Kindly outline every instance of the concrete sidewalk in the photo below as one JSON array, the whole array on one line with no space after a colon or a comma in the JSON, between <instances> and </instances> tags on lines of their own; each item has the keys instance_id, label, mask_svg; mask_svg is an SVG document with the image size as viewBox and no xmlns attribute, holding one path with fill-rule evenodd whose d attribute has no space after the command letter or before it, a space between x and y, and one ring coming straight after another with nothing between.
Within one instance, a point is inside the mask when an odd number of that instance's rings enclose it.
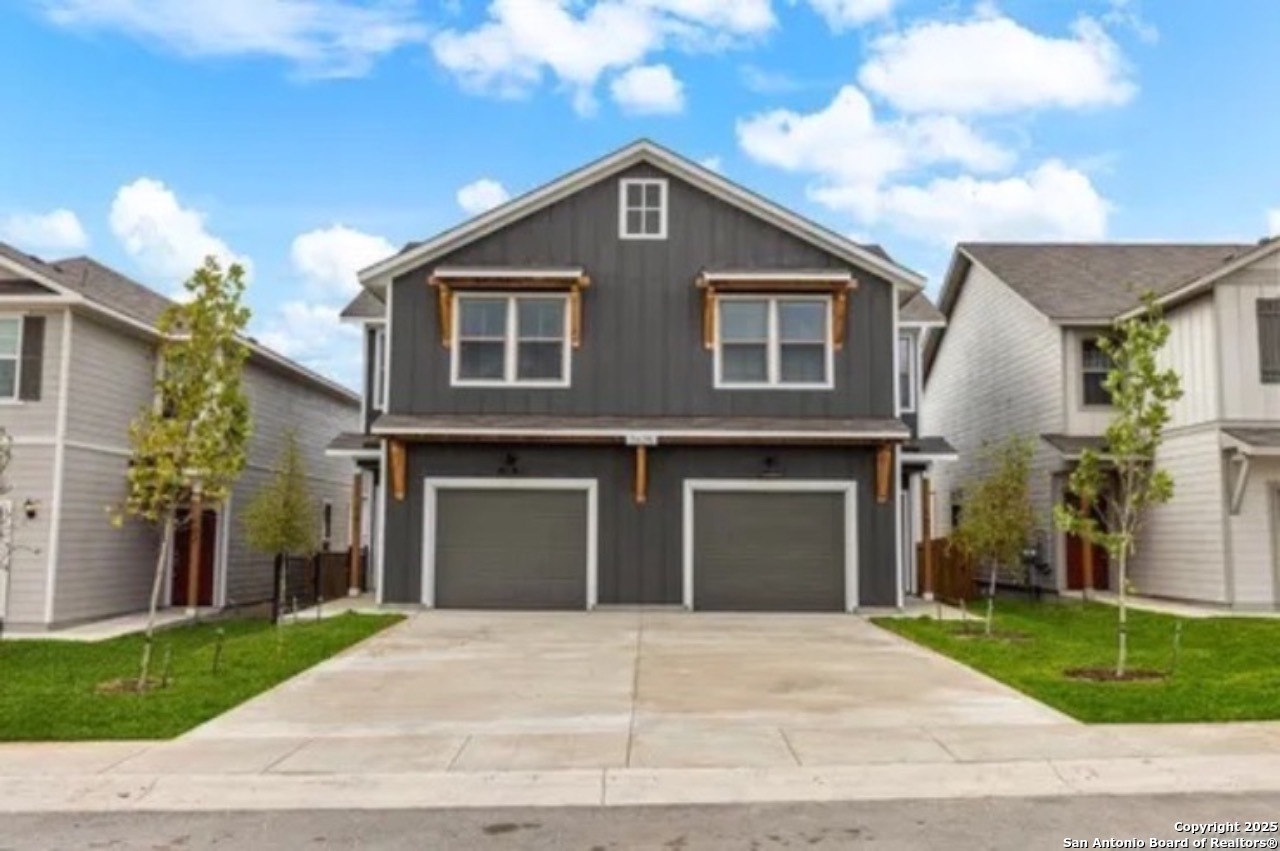
<instances>
[{"instance_id":1,"label":"concrete sidewalk","mask_svg":"<svg viewBox=\"0 0 1280 851\"><path fill-rule=\"evenodd\" d=\"M504 770L473 768L464 760L466 743L448 744L439 737L382 737L347 739L185 739L159 743L30 744L0 746L0 812L73 811L152 811L314 809L379 809L518 806L604 806L819 801L1280 791L1280 723L1102 727L1046 726L1014 731L977 727L924 728L932 748L875 730L826 730L810 747L792 749L792 763L752 767L628 767L625 757L561 734L543 753L559 752L558 768L515 749L505 753Z\"/></svg>"}]
</instances>

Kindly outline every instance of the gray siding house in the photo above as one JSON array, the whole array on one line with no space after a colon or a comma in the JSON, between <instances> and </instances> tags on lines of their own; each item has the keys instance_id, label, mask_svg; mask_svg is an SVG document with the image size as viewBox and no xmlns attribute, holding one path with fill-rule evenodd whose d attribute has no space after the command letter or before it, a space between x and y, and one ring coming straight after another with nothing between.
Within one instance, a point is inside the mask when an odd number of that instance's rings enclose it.
<instances>
[{"instance_id":1,"label":"gray siding house","mask_svg":"<svg viewBox=\"0 0 1280 851\"><path fill-rule=\"evenodd\" d=\"M958 245L940 299L948 324L932 333L927 346L927 373L922 414L925 427L943 432L960 449L960 462L942 469L937 478L939 529L945 534L958 513L963 491L981 472L981 444L1019 434L1036 441L1031 488L1039 519L1041 540L1059 590L1080 589L1091 572L1095 588L1116 586L1104 550L1087 552L1083 542L1054 530L1051 507L1068 497L1066 482L1084 447L1099 449L1113 410L1102 383L1111 365L1095 343L1118 319L1136 312L1142 290L1155 292L1172 329L1161 362L1180 373L1184 395L1174 406L1159 460L1176 481L1173 501L1152 510L1138 542L1129 576L1138 594L1211 603L1241 609L1272 609L1280 606L1280 385L1280 239L1254 244L1009 244L975 243Z\"/></svg>"},{"instance_id":2,"label":"gray siding house","mask_svg":"<svg viewBox=\"0 0 1280 851\"><path fill-rule=\"evenodd\" d=\"M12 490L0 499L0 508L18 545L7 580L0 572L0 616L8 630L46 630L146 609L159 541L153 527L135 521L113 529L107 508L122 501L129 450L128 427L140 409L152 403L157 359L156 321L170 301L87 257L47 262L0 243L0 425L13 437L13 458L7 477ZM320 512L315 522L334 550L348 546L347 519L353 492L349 466L324 454L325 445L335 429L354 428L360 419L357 395L253 343L244 379L255 427L247 467L228 502L205 513L205 553L197 607L234 607L269 599L272 588L271 558L246 549L240 529L240 510L268 478L289 429L296 429ZM164 604L188 606L186 582L172 580L184 570L188 550L179 547L165 581Z\"/></svg>"},{"instance_id":3,"label":"gray siding house","mask_svg":"<svg viewBox=\"0 0 1280 851\"><path fill-rule=\"evenodd\" d=\"M854 244L657 145L642 140L369 268L360 275L364 290L344 314L363 326L367 361L364 430L336 438L330 453L354 458L364 471L371 510L362 526L374 545L379 601L440 607L586 609L601 605L651 604L727 610L845 610L899 605L908 589L903 494L932 461L904 418L915 404L920 332L942 318L919 293L922 280L876 247Z\"/></svg>"}]
</instances>

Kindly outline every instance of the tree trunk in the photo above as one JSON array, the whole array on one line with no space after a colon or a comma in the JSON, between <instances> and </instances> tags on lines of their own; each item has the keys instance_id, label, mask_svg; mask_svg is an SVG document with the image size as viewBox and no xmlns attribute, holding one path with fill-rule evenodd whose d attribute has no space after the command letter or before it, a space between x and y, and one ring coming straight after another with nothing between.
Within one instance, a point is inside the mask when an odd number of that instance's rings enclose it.
<instances>
[{"instance_id":1,"label":"tree trunk","mask_svg":"<svg viewBox=\"0 0 1280 851\"><path fill-rule=\"evenodd\" d=\"M155 627L164 576L174 533L174 511L170 510L166 513L162 526L162 539L153 579L149 608L137 685L137 690L141 692L148 688Z\"/></svg>"},{"instance_id":2,"label":"tree trunk","mask_svg":"<svg viewBox=\"0 0 1280 851\"><path fill-rule=\"evenodd\" d=\"M991 636L993 631L994 611L994 601L997 585L998 568L995 562L989 560L989 583L986 612L985 633L987 637Z\"/></svg>"},{"instance_id":3,"label":"tree trunk","mask_svg":"<svg viewBox=\"0 0 1280 851\"><path fill-rule=\"evenodd\" d=\"M1127 661L1127 565L1128 545L1123 543L1119 559L1117 596L1118 604L1118 640L1116 673L1117 679L1125 676Z\"/></svg>"}]
</instances>

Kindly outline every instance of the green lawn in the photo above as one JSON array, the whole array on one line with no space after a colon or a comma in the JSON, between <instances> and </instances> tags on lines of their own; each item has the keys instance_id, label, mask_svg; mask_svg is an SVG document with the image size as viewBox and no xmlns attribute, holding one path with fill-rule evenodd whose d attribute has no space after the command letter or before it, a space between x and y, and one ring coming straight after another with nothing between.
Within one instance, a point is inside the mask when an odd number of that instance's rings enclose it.
<instances>
[{"instance_id":1,"label":"green lawn","mask_svg":"<svg viewBox=\"0 0 1280 851\"><path fill-rule=\"evenodd\" d=\"M1166 681L1107 683L1072 680L1062 676L1065 669L1113 666L1116 640L1116 608L1101 604L1082 605L1078 602L1048 602L1037 604L1001 600L997 606L996 629L1028 634L1025 641L992 641L956 636L956 623L924 619L876 619L880 626L954 658L1080 720L1088 722L1189 722L1280 719L1280 619L1244 618L1183 619L1181 650L1177 667ZM1169 671L1173 655L1174 617L1130 610L1130 667Z\"/></svg>"},{"instance_id":2,"label":"green lawn","mask_svg":"<svg viewBox=\"0 0 1280 851\"><path fill-rule=\"evenodd\" d=\"M157 677L169 652L171 685L143 695L132 693L98 693L99 683L136 676L142 641L137 635L92 644L57 641L0 641L0 741L86 740L91 739L164 739L178 735L401 620L400 616L347 614L322 620L284 626L282 643L277 640L276 628L262 620L231 620L179 627L156 633L154 673ZM218 629L225 633L218 673L212 671Z\"/></svg>"}]
</instances>

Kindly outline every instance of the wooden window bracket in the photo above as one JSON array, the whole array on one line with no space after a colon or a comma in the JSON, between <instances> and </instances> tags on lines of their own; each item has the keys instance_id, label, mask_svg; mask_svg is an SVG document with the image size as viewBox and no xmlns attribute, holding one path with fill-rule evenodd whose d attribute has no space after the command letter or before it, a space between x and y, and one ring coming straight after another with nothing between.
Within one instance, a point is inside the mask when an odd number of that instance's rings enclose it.
<instances>
[{"instance_id":1,"label":"wooden window bracket","mask_svg":"<svg viewBox=\"0 0 1280 851\"><path fill-rule=\"evenodd\" d=\"M407 472L406 446L402 440L390 440L389 445L390 474L392 495L395 501L402 501L406 498Z\"/></svg>"},{"instance_id":2,"label":"wooden window bracket","mask_svg":"<svg viewBox=\"0 0 1280 851\"><path fill-rule=\"evenodd\" d=\"M892 488L893 468L893 445L888 443L882 443L878 448L876 458L876 484L875 488L876 502L882 504L888 502Z\"/></svg>"},{"instance_id":3,"label":"wooden window bracket","mask_svg":"<svg viewBox=\"0 0 1280 851\"><path fill-rule=\"evenodd\" d=\"M647 446L638 444L635 448L635 465L634 500L637 505L645 505L647 501L648 479Z\"/></svg>"}]
</instances>

